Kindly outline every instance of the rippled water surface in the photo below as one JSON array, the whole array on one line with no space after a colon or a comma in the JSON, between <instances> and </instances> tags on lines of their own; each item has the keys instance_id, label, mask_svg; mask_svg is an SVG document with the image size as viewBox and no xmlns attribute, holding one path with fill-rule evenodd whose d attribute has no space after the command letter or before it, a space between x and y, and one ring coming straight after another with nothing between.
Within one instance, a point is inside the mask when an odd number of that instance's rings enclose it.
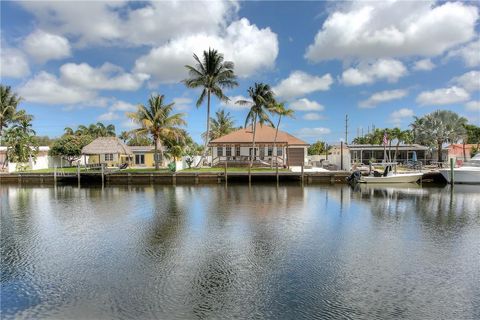
<instances>
[{"instance_id":1,"label":"rippled water surface","mask_svg":"<svg viewBox=\"0 0 480 320\"><path fill-rule=\"evenodd\" d=\"M459 186L454 188L386 187L306 186L238 185L216 186L183 186L80 188L66 186L58 188L1 186L1 318L38 319L200 319L210 318L307 319L480 319L480 186Z\"/></svg>"}]
</instances>

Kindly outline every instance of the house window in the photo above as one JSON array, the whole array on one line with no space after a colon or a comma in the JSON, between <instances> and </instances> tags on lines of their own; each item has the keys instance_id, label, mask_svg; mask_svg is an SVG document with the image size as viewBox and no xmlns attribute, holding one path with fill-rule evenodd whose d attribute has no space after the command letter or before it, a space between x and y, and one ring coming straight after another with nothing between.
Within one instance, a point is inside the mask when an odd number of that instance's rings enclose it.
<instances>
[{"instance_id":1,"label":"house window","mask_svg":"<svg viewBox=\"0 0 480 320\"><path fill-rule=\"evenodd\" d=\"M113 154L109 153L110 154L105 154L105 161L113 161Z\"/></svg>"},{"instance_id":2,"label":"house window","mask_svg":"<svg viewBox=\"0 0 480 320\"><path fill-rule=\"evenodd\" d=\"M239 157L240 155L240 150L241 152L240 147L240 145L237 145L235 148L236 156Z\"/></svg>"},{"instance_id":3,"label":"house window","mask_svg":"<svg viewBox=\"0 0 480 320\"><path fill-rule=\"evenodd\" d=\"M140 165L144 165L145 163L145 155L143 154L136 154L135 157L135 164Z\"/></svg>"},{"instance_id":4,"label":"house window","mask_svg":"<svg viewBox=\"0 0 480 320\"><path fill-rule=\"evenodd\" d=\"M283 148L282 147L278 148L277 146L277 156L282 156L283 154Z\"/></svg>"},{"instance_id":5,"label":"house window","mask_svg":"<svg viewBox=\"0 0 480 320\"><path fill-rule=\"evenodd\" d=\"M231 157L232 153L231 146L227 146L226 149L226 155L227 157Z\"/></svg>"},{"instance_id":6,"label":"house window","mask_svg":"<svg viewBox=\"0 0 480 320\"><path fill-rule=\"evenodd\" d=\"M223 147L217 147L217 157L219 157L223 156Z\"/></svg>"},{"instance_id":7,"label":"house window","mask_svg":"<svg viewBox=\"0 0 480 320\"><path fill-rule=\"evenodd\" d=\"M273 147L269 146L268 149L267 154L270 158L272 156L273 152Z\"/></svg>"}]
</instances>

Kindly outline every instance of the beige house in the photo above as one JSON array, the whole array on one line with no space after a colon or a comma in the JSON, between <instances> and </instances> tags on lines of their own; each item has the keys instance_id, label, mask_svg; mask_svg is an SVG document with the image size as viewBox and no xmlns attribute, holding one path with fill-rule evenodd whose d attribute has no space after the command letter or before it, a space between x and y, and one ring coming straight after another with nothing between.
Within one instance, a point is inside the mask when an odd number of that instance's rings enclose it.
<instances>
[{"instance_id":1,"label":"beige house","mask_svg":"<svg viewBox=\"0 0 480 320\"><path fill-rule=\"evenodd\" d=\"M123 141L116 137L99 137L83 148L82 149L82 154L84 158L88 157L88 161L85 163L92 164L105 164L109 167L119 166L124 163L133 164L133 153L129 146L126 145Z\"/></svg>"},{"instance_id":2,"label":"beige house","mask_svg":"<svg viewBox=\"0 0 480 320\"><path fill-rule=\"evenodd\" d=\"M288 133L279 130L274 148L274 144L276 129L270 126L264 125L257 125L256 130L255 149L252 144L253 134L252 127L243 128L221 137L213 140L209 143L212 153L212 164L215 165L226 162L230 164L247 164L252 156L256 165L270 165L271 161L280 166L300 166L306 162L308 143L301 140Z\"/></svg>"}]
</instances>

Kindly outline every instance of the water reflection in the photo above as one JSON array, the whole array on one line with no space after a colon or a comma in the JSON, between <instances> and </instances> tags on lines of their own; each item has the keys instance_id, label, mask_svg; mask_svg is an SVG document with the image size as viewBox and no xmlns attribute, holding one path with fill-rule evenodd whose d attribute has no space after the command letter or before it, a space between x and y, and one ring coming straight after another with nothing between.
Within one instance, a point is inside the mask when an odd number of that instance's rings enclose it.
<instances>
[{"instance_id":1,"label":"water reflection","mask_svg":"<svg viewBox=\"0 0 480 320\"><path fill-rule=\"evenodd\" d=\"M1 204L1 311L4 318L95 318L143 319L240 318L366 318L439 318L462 319L479 318L480 294L475 279L480 279L480 188L475 186L438 187L361 185L353 189L346 186L253 185L231 185L227 186L166 186L87 188L65 187L47 188L0 186Z\"/></svg>"}]
</instances>

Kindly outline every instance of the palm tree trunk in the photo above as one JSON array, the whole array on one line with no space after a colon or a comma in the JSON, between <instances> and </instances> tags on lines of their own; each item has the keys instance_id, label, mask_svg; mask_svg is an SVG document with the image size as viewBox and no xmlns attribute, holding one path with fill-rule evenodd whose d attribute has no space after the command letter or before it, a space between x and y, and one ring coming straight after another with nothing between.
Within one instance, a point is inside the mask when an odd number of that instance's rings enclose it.
<instances>
[{"instance_id":1,"label":"palm tree trunk","mask_svg":"<svg viewBox=\"0 0 480 320\"><path fill-rule=\"evenodd\" d=\"M273 164L274 154L273 154L276 150L276 144L278 132L281 120L281 116L280 114L279 118L274 139L272 152L271 167L272 168L273 168ZM277 167L278 165L278 160L277 162Z\"/></svg>"},{"instance_id":2,"label":"palm tree trunk","mask_svg":"<svg viewBox=\"0 0 480 320\"><path fill-rule=\"evenodd\" d=\"M463 151L464 161L466 161L466 149L465 146L466 148L465 143L465 139L463 139Z\"/></svg>"},{"instance_id":3,"label":"palm tree trunk","mask_svg":"<svg viewBox=\"0 0 480 320\"><path fill-rule=\"evenodd\" d=\"M196 167L198 167L202 164L204 159L206 158L208 151L208 144L210 137L210 103L211 99L210 90L207 90L207 124L206 135L204 145L204 151L202 156ZM213 153L212 155L212 162L213 160Z\"/></svg>"},{"instance_id":4,"label":"palm tree trunk","mask_svg":"<svg viewBox=\"0 0 480 320\"><path fill-rule=\"evenodd\" d=\"M159 169L158 160L158 140L155 136L154 138L154 146L155 144L154 153L154 158L155 166L155 170L158 170Z\"/></svg>"},{"instance_id":5,"label":"palm tree trunk","mask_svg":"<svg viewBox=\"0 0 480 320\"><path fill-rule=\"evenodd\" d=\"M394 156L394 162L396 162L397 158L398 151L400 142L400 139L398 139L396 146L396 148Z\"/></svg>"},{"instance_id":6,"label":"palm tree trunk","mask_svg":"<svg viewBox=\"0 0 480 320\"><path fill-rule=\"evenodd\" d=\"M256 114L255 114L253 122L253 130L252 147L252 152L250 156L250 168L251 168L253 164L253 160L255 156L255 145L256 127Z\"/></svg>"}]
</instances>

